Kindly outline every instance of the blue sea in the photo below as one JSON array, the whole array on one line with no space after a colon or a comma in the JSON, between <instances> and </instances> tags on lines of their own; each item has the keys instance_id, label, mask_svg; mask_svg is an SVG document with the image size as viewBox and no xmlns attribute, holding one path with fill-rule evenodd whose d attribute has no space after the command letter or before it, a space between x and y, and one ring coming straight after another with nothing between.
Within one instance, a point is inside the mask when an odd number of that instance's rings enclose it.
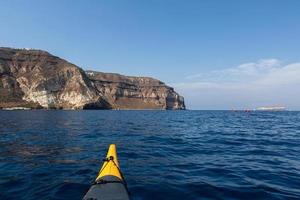
<instances>
[{"instance_id":1,"label":"blue sea","mask_svg":"<svg viewBox=\"0 0 300 200\"><path fill-rule=\"evenodd\" d=\"M188 199L192 200L201 199L300 199L300 112L250 112L212 111L108 111L101 110L77 111L58 111L35 110L31 111L0 111L0 199L54 199L58 200L81 199L87 191L95 178L110 143L117 144L120 165L128 185L132 200L177 200Z\"/></svg>"}]
</instances>

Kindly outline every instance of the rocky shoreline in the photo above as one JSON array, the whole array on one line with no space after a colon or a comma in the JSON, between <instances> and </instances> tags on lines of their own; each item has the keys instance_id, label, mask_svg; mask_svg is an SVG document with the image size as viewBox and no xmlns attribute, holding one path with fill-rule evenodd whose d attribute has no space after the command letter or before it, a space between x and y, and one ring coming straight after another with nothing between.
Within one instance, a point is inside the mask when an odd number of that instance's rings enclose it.
<instances>
[{"instance_id":1,"label":"rocky shoreline","mask_svg":"<svg viewBox=\"0 0 300 200\"><path fill-rule=\"evenodd\" d=\"M118 110L127 109L132 110L139 109L160 109L158 110L173 109L178 110L185 109L184 98L175 92L173 88L156 79L148 77L134 77L111 73L107 73L92 71L85 71L79 67L47 52L40 50L16 49L1 47L0 50L0 108L4 109L13 110L13 108L38 109L113 109Z\"/></svg>"}]
</instances>

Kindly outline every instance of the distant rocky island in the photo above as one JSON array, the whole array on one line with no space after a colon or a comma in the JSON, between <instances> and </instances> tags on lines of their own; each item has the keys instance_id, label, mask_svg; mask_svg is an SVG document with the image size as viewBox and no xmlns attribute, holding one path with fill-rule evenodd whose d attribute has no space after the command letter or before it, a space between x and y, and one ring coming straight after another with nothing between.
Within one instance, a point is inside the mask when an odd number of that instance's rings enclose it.
<instances>
[{"instance_id":1,"label":"distant rocky island","mask_svg":"<svg viewBox=\"0 0 300 200\"><path fill-rule=\"evenodd\" d=\"M175 92L173 88L156 79L148 77L140 77L126 76L118 74L92 71L85 71L79 67L45 51L29 49L17 49L0 47L0 108L8 110L13 109L36 109L40 108L49 109L158 109L162 110L167 109L174 109L178 110L185 109L184 98Z\"/></svg>"},{"instance_id":2,"label":"distant rocky island","mask_svg":"<svg viewBox=\"0 0 300 200\"><path fill-rule=\"evenodd\" d=\"M283 106L265 106L263 107L259 107L255 110L260 111L286 111L286 108Z\"/></svg>"}]
</instances>

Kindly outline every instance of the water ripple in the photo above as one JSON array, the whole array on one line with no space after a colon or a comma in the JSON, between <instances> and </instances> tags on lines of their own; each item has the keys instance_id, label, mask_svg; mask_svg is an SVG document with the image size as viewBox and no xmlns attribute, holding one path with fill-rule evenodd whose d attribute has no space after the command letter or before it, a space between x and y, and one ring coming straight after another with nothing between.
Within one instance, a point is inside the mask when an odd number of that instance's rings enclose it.
<instances>
[{"instance_id":1,"label":"water ripple","mask_svg":"<svg viewBox=\"0 0 300 200\"><path fill-rule=\"evenodd\" d=\"M300 199L300 112L264 112L240 113L225 111L75 111L44 111L0 111L0 199L81 199L94 179L101 165L101 161L110 143L117 143L119 160L129 186L133 200L168 199L279 199Z\"/></svg>"}]
</instances>

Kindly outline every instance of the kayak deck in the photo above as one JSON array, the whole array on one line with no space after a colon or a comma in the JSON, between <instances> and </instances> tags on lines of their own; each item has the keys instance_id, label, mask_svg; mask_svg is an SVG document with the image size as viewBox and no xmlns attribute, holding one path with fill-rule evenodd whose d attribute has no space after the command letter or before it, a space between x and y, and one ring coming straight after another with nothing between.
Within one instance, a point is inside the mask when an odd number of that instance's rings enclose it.
<instances>
[{"instance_id":1,"label":"kayak deck","mask_svg":"<svg viewBox=\"0 0 300 200\"><path fill-rule=\"evenodd\" d=\"M118 161L117 157L116 144L111 144L108 151L107 155L101 168L96 178L95 183L91 187L87 193L83 198L83 200L130 200L125 180L124 179L120 170Z\"/></svg>"},{"instance_id":2,"label":"kayak deck","mask_svg":"<svg viewBox=\"0 0 300 200\"><path fill-rule=\"evenodd\" d=\"M119 167L119 163L118 162L116 146L115 144L111 144L107 153L107 155L102 166L96 179L96 181L100 179L102 177L109 175L115 176L122 180L123 180Z\"/></svg>"}]
</instances>

